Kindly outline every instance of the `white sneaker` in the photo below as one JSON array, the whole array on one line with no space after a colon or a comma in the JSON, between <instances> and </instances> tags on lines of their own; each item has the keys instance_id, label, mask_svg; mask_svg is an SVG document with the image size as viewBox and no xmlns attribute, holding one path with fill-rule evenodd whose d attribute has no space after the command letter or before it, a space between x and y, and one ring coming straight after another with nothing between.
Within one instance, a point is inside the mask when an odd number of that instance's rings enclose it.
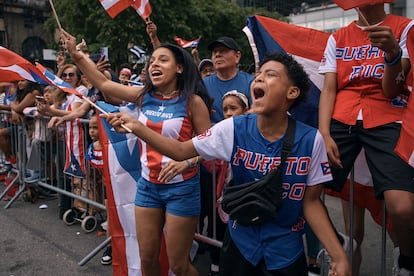
<instances>
[{"instance_id":1,"label":"white sneaker","mask_svg":"<svg viewBox=\"0 0 414 276\"><path fill-rule=\"evenodd\" d=\"M322 248L319 252L317 256L317 263L321 268L321 274L325 274L325 271L328 271L330 267L331 261L331 259L326 249ZM338 232L338 233L341 238L339 241L341 242L345 252L349 256L350 251L351 247L350 239L351 238L340 232ZM357 242L354 238L353 240L352 247L354 253L355 251L357 246Z\"/></svg>"},{"instance_id":2,"label":"white sneaker","mask_svg":"<svg viewBox=\"0 0 414 276\"><path fill-rule=\"evenodd\" d=\"M340 235L343 240L343 241L342 245L344 250L347 254L348 255L350 255L351 246L350 241L350 237L349 237L344 234L338 231L339 237ZM355 252L357 245L357 243L355 239L353 239L352 243L352 247L353 253Z\"/></svg>"}]
</instances>

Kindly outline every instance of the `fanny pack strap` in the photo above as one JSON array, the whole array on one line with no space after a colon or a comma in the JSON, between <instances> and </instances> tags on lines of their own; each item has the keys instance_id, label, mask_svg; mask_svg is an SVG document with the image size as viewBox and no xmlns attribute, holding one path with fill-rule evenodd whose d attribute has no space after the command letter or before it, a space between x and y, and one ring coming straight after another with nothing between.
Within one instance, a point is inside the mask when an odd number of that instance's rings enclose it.
<instances>
[{"instance_id":1,"label":"fanny pack strap","mask_svg":"<svg viewBox=\"0 0 414 276\"><path fill-rule=\"evenodd\" d=\"M288 125L285 136L285 139L282 146L281 153L281 161L278 167L281 171L282 172L288 156L292 150L293 149L294 139L296 127L296 121L290 117L288 117Z\"/></svg>"}]
</instances>

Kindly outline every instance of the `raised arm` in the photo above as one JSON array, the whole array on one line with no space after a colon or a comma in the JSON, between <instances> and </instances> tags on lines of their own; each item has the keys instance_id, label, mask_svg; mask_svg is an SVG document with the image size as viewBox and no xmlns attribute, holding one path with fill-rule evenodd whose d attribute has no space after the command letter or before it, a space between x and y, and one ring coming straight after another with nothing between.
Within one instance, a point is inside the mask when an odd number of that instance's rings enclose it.
<instances>
[{"instance_id":1,"label":"raised arm","mask_svg":"<svg viewBox=\"0 0 414 276\"><path fill-rule=\"evenodd\" d=\"M61 34L61 38L71 57L73 61L77 64L80 69L87 77L90 83L100 91L105 94L110 96L117 97L125 101L130 102L135 102L139 96L141 92L140 88L135 87L127 86L114 82L106 78L97 68L94 62L87 57L82 51L76 51L76 40L77 39L62 29Z\"/></svg>"}]
</instances>

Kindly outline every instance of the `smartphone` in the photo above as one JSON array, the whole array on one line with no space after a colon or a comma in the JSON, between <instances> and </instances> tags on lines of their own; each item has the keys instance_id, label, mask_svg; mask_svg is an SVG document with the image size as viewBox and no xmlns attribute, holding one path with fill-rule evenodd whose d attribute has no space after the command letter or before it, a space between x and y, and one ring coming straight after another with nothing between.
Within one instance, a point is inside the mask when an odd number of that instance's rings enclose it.
<instances>
[{"instance_id":1,"label":"smartphone","mask_svg":"<svg viewBox=\"0 0 414 276\"><path fill-rule=\"evenodd\" d=\"M35 96L36 99L41 103L47 104L45 103L47 103L46 99L42 96Z\"/></svg>"}]
</instances>

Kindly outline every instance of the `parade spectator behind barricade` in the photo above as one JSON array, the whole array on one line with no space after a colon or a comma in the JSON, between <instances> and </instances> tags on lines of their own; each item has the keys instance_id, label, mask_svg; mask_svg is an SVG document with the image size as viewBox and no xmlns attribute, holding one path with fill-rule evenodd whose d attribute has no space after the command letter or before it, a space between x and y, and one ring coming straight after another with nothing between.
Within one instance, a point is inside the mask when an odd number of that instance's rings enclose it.
<instances>
[{"instance_id":1,"label":"parade spectator behind barricade","mask_svg":"<svg viewBox=\"0 0 414 276\"><path fill-rule=\"evenodd\" d=\"M131 85L130 81L132 74L132 70L129 64L121 64L120 67L118 75L119 80L121 84L126 85Z\"/></svg>"},{"instance_id":2,"label":"parade spectator behind barricade","mask_svg":"<svg viewBox=\"0 0 414 276\"><path fill-rule=\"evenodd\" d=\"M198 66L201 76L204 80L204 78L209 76L215 73L215 71L213 63L211 59L204 59L202 60L201 60Z\"/></svg>"},{"instance_id":3,"label":"parade spectator behind barricade","mask_svg":"<svg viewBox=\"0 0 414 276\"><path fill-rule=\"evenodd\" d=\"M3 152L6 158L12 165L16 164L17 145L16 144L16 135L18 130L23 130L24 126L28 138L27 143L31 141L34 126L32 118L25 118L23 111L26 107L32 107L35 103L35 96L41 95L42 91L42 87L37 83L26 80L22 80L17 82L17 90L15 100L10 104L11 110L11 121L12 125L6 128L0 129L0 148ZM30 156L30 147L26 147L27 152ZM19 162L26 162L26 156L20 156L25 159Z\"/></svg>"},{"instance_id":4,"label":"parade spectator behind barricade","mask_svg":"<svg viewBox=\"0 0 414 276\"><path fill-rule=\"evenodd\" d=\"M209 50L212 52L212 58L214 68L216 73L208 77L204 78L204 82L207 88L209 94L214 100L213 105L213 109L211 117L211 122L216 123L220 121L224 118L222 110L222 97L227 91L236 90L246 95L250 103L251 99L249 91L250 85L253 79L252 75L245 72L241 72L238 68L242 53L237 43L233 38L227 37L221 37L207 45Z\"/></svg>"},{"instance_id":5,"label":"parade spectator behind barricade","mask_svg":"<svg viewBox=\"0 0 414 276\"><path fill-rule=\"evenodd\" d=\"M229 118L218 123L204 133L188 141L179 141L160 135L127 113L112 113L107 115L107 119L117 132L126 133L121 125L131 129L133 133L159 152L177 160L182 160L199 155L207 160L218 159L228 161L232 166L234 185L244 184L261 178L275 167L280 157L282 144L289 125L296 124L293 146L283 170L282 179L282 204L275 218L253 225L244 226L230 218L224 240L220 258L220 275L303 275L308 275L302 235L304 223L309 223L316 235L327 249L331 257L331 275L346 276L351 275L348 259L336 236L334 229L323 204L320 198L324 183L332 179L331 175L324 169L329 164L322 136L316 129L289 118L287 113L290 107L304 100L310 85L309 78L301 66L289 55L277 53L264 58L251 88L253 103L251 114ZM249 156L259 156L262 161L253 166Z\"/></svg>"},{"instance_id":6,"label":"parade spectator behind barricade","mask_svg":"<svg viewBox=\"0 0 414 276\"><path fill-rule=\"evenodd\" d=\"M140 118L144 122L163 134L183 141L191 139L194 133L200 134L210 126L208 109L202 97L207 96L207 91L196 90L201 78L190 54L178 46L167 44L159 46L152 54L147 69L147 83L143 89L136 87L124 86L105 79L102 75L96 73L96 69L83 54L75 50L75 38L62 30L62 36L72 57L95 86L105 94L122 96L125 101L137 103L141 107ZM141 153L142 175L137 185L136 208L136 223L140 254L142 272L146 275L158 275L160 271L159 256L161 240L165 223L165 231L166 247L170 269L177 275L198 275L189 260L190 250L198 221L200 198L199 181L196 168L192 167L181 174L171 173L166 183L160 180L160 172L171 159L158 153L140 142L142 149ZM176 197L171 194L181 195Z\"/></svg>"},{"instance_id":7,"label":"parade spectator behind barricade","mask_svg":"<svg viewBox=\"0 0 414 276\"><path fill-rule=\"evenodd\" d=\"M11 105L15 99L17 94L17 82L14 82L10 83L3 83L4 91L4 95L3 100L0 105L0 110L9 111L10 113L11 109ZM11 120L11 115L9 114L3 114L2 117L2 122L8 124Z\"/></svg>"},{"instance_id":8,"label":"parade spectator behind barricade","mask_svg":"<svg viewBox=\"0 0 414 276\"><path fill-rule=\"evenodd\" d=\"M53 104L53 90L58 88L51 86L46 86L43 91L43 96L36 96L36 107L28 107L23 110L24 114L34 119L34 130L31 142L31 151L26 165L26 169L31 171L31 175L23 180L28 183L32 183L43 180L46 180L47 172L50 171L50 163L47 159L50 154L51 142L53 137L51 131L48 127L48 122L38 110L37 105L41 103L49 106Z\"/></svg>"},{"instance_id":9,"label":"parade spectator behind barricade","mask_svg":"<svg viewBox=\"0 0 414 276\"><path fill-rule=\"evenodd\" d=\"M414 275L414 170L393 152L400 134L402 114L406 107L404 83L410 64L405 42L413 39L410 29L414 22L410 19L386 13L383 4L370 4L359 7L359 16L357 20L332 34L328 40L319 72L325 75L324 86L321 94L319 108L319 129L325 141L334 179L330 188L341 191L357 156L363 147L369 169L372 175L375 193L377 199L383 199L394 230L400 253L396 275ZM349 54L351 48L356 50ZM364 62L361 66L361 58Z\"/></svg>"},{"instance_id":10,"label":"parade spectator behind barricade","mask_svg":"<svg viewBox=\"0 0 414 276\"><path fill-rule=\"evenodd\" d=\"M102 194L103 196L105 205L107 208L107 201L106 192L104 184L105 182L103 178L104 174L103 173L104 164L103 155L103 149L99 139L98 123L96 115L93 115L89 121L89 135L92 141L92 142L88 147L87 153L85 157L89 164L89 169L88 173L89 179L89 187L90 191L88 191L89 199L99 202L101 202ZM112 262L112 248L110 244L106 248L101 259L101 264L106 265L110 265ZM106 236L110 238L110 230L109 223L107 223L106 230ZM109 221L108 212L107 214L107 221Z\"/></svg>"}]
</instances>

